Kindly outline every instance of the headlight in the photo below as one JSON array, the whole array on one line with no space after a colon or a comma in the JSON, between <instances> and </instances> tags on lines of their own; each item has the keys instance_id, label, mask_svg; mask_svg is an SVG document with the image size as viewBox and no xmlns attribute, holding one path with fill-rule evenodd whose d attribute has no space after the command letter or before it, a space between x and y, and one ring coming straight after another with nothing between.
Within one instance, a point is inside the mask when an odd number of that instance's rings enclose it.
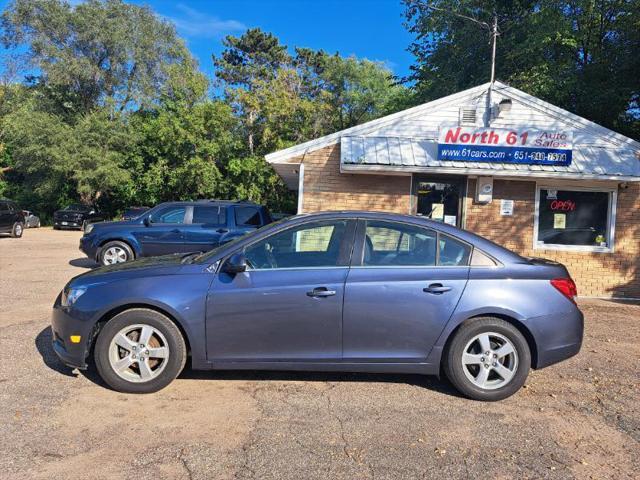
<instances>
[{"instance_id":1,"label":"headlight","mask_svg":"<svg viewBox=\"0 0 640 480\"><path fill-rule=\"evenodd\" d=\"M90 223L85 225L84 234L90 234L94 227L94 224Z\"/></svg>"},{"instance_id":2,"label":"headlight","mask_svg":"<svg viewBox=\"0 0 640 480\"><path fill-rule=\"evenodd\" d=\"M86 287L75 287L73 288L65 288L62 293L61 300L61 305L66 307L71 306L75 303L80 296L86 292Z\"/></svg>"}]
</instances>

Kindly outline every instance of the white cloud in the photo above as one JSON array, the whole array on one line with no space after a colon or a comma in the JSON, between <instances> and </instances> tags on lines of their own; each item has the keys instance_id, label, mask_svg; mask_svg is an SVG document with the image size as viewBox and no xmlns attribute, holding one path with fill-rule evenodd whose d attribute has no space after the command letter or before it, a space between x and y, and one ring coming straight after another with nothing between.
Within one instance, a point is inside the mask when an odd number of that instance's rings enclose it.
<instances>
[{"instance_id":1,"label":"white cloud","mask_svg":"<svg viewBox=\"0 0 640 480\"><path fill-rule=\"evenodd\" d=\"M184 4L177 4L176 7L182 15L166 17L169 21L174 23L178 31L183 35L187 37L214 38L218 38L230 33L248 29L242 22L235 20L224 20L217 17L200 12Z\"/></svg>"}]
</instances>

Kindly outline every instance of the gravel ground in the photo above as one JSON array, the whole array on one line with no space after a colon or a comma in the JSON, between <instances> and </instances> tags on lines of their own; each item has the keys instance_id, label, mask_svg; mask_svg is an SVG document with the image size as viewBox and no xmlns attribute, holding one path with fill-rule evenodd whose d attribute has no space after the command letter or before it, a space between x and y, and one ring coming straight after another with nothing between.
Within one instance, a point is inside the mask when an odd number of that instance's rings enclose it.
<instances>
[{"instance_id":1,"label":"gravel ground","mask_svg":"<svg viewBox=\"0 0 640 480\"><path fill-rule=\"evenodd\" d=\"M2 478L112 478L125 476L140 479L186 479L445 478L639 478L640 438L640 306L607 301L587 300L579 302L586 315L586 337L582 353L566 362L531 374L526 386L516 396L499 403L485 404L460 398L446 382L418 376L341 374L197 372L187 369L173 384L157 394L142 396L120 394L104 388L94 374L74 371L58 362L50 346L49 315L54 298L68 280L93 265L77 250L80 233L44 229L26 231L22 239L0 238L0 470Z\"/></svg>"}]
</instances>

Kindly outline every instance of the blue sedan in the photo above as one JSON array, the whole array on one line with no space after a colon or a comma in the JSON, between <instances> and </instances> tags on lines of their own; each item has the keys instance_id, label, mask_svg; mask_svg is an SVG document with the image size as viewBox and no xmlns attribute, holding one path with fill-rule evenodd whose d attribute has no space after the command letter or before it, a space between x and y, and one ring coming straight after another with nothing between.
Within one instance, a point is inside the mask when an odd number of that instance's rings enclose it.
<instances>
[{"instance_id":1,"label":"blue sedan","mask_svg":"<svg viewBox=\"0 0 640 480\"><path fill-rule=\"evenodd\" d=\"M582 344L583 316L575 303L576 287L564 265L542 259L524 258L475 234L419 217L369 212L329 212L296 216L274 223L203 254L176 254L98 268L72 279L56 299L52 316L53 347L64 363L85 369L91 352L100 376L117 391L143 393L157 391L173 381L189 359L193 369L251 369L445 374L457 389L470 398L489 401L503 399L521 389L531 368L542 368L577 354Z\"/></svg>"}]
</instances>

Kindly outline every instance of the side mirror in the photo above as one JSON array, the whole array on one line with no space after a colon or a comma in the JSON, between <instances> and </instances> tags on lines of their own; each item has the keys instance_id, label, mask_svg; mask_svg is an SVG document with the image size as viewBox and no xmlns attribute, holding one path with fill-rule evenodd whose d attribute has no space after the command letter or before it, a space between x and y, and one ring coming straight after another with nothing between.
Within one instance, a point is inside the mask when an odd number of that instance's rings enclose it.
<instances>
[{"instance_id":1,"label":"side mirror","mask_svg":"<svg viewBox=\"0 0 640 480\"><path fill-rule=\"evenodd\" d=\"M149 217L148 216L143 219L143 221L144 225L148 227L151 226L152 223Z\"/></svg>"},{"instance_id":2,"label":"side mirror","mask_svg":"<svg viewBox=\"0 0 640 480\"><path fill-rule=\"evenodd\" d=\"M222 271L229 274L235 274L247 271L247 263L245 255L242 253L237 253L229 257L223 266Z\"/></svg>"}]
</instances>

